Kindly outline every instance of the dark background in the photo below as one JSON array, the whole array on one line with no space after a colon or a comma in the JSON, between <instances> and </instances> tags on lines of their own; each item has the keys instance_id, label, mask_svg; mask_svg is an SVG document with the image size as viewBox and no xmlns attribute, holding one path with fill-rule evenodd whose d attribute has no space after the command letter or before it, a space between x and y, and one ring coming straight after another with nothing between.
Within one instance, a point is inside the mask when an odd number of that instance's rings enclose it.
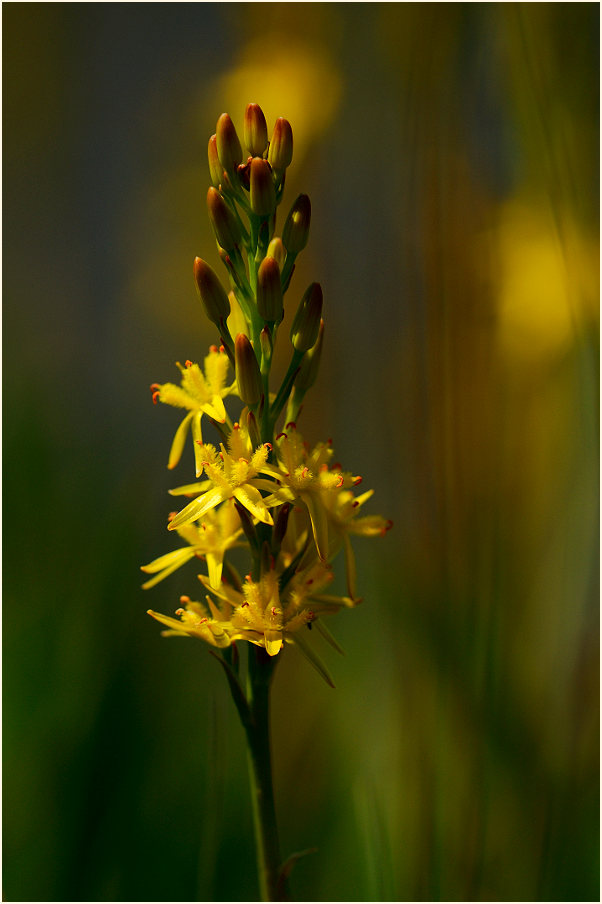
<instances>
[{"instance_id":1,"label":"dark background","mask_svg":"<svg viewBox=\"0 0 602 904\"><path fill-rule=\"evenodd\" d=\"M199 308L190 271L195 253L218 265L205 211L206 144L220 112L229 111L239 128L249 100L292 121L296 147L284 207L305 190L313 204L312 235L294 278L293 294L316 278L324 287L326 328L323 370L299 424L312 442L332 436L338 458L377 491L367 509L395 520L387 538L356 543L363 606L340 616L332 627L347 656L324 652L338 688L333 692L292 651L278 668L274 704L276 791L284 852L319 847L292 875L298 900L597 900L599 896L598 436L599 6L593 3L483 4L67 4L3 3L4 101L4 900L253 900L257 894L243 738L222 674L201 643L162 639L146 608L170 612L195 580L194 564L145 594L138 567L172 546L164 527L174 477L164 468L178 413L151 406L148 384L175 379L175 360L198 359L215 339Z\"/></svg>"}]
</instances>

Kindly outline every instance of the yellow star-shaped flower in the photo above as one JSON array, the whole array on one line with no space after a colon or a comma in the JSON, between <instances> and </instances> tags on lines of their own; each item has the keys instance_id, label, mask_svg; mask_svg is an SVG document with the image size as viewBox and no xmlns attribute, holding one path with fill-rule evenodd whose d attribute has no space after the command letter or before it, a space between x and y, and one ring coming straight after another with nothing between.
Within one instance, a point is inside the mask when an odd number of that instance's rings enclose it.
<instances>
[{"instance_id":1,"label":"yellow star-shaped flower","mask_svg":"<svg viewBox=\"0 0 602 904\"><path fill-rule=\"evenodd\" d=\"M199 444L202 444L201 420L204 413L219 423L226 423L227 415L222 399L236 389L236 383L227 386L226 381L229 364L228 358L224 351L212 346L204 360L204 374L198 364L187 361L184 367L177 363L182 375L180 387L174 383L152 384L153 400L179 408L188 409L188 413L178 427L171 448L168 461L168 468L173 469L180 460L189 429L191 429L195 453L196 477L200 476L202 470Z\"/></svg>"},{"instance_id":2,"label":"yellow star-shaped flower","mask_svg":"<svg viewBox=\"0 0 602 904\"><path fill-rule=\"evenodd\" d=\"M242 533L240 520L232 502L228 501L218 508L207 512L202 522L186 524L177 529L177 533L189 544L170 552L141 567L142 571L155 576L142 585L144 589L149 589L165 578L195 556L206 559L208 568L209 580L211 587L220 587L224 555L229 548L245 545L237 541Z\"/></svg>"}]
</instances>

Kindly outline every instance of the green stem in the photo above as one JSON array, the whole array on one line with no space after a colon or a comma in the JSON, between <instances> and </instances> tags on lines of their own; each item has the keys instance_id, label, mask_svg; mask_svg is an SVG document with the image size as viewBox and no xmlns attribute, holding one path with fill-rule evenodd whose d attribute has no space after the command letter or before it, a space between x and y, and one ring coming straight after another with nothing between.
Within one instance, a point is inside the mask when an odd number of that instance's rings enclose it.
<instances>
[{"instance_id":1,"label":"green stem","mask_svg":"<svg viewBox=\"0 0 602 904\"><path fill-rule=\"evenodd\" d=\"M270 716L269 709L271 681L276 664L276 657L270 657L262 647L249 651L249 687L248 692L251 717L245 726L247 736L249 772L257 852L257 862L261 900L266 901L289 900L284 883L280 876L281 864L273 790L270 743Z\"/></svg>"}]
</instances>

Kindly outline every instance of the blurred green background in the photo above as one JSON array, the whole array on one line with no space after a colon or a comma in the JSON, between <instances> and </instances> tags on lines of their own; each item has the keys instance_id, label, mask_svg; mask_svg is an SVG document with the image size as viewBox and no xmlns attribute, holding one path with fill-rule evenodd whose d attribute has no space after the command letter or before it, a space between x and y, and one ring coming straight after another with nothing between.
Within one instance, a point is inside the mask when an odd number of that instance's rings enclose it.
<instances>
[{"instance_id":1,"label":"blurred green background","mask_svg":"<svg viewBox=\"0 0 602 904\"><path fill-rule=\"evenodd\" d=\"M292 893L300 900L599 900L598 422L599 8L595 3L481 4L64 4L4 4L4 900L255 900L257 892L243 737L220 670L201 643L162 639L146 608L169 612L196 583L194 564L145 594L139 567L174 545L164 528L173 478L164 467L178 413L151 406L149 383L175 379L175 360L198 359L215 337L202 316L192 281L192 258L199 253L218 266L205 209L207 140L221 111L228 110L239 128L248 101L292 121L296 149L284 206L303 190L313 199L312 234L293 281L293 296L315 278L324 285L326 332L322 373L299 423L310 441L333 436L337 457L377 492L367 508L396 522L386 539L356 543L363 606L330 623L347 656L323 651L338 687L334 692L291 650L278 669L274 698L276 792L284 853L318 846L293 872ZM175 482L189 479L189 460Z\"/></svg>"}]
</instances>

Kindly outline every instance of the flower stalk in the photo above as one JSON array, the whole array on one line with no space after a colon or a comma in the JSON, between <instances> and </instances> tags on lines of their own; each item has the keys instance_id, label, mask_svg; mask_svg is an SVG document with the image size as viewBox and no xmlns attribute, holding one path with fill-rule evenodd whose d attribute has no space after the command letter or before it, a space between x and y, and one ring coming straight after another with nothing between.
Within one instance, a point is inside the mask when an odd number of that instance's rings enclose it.
<instances>
[{"instance_id":1,"label":"flower stalk","mask_svg":"<svg viewBox=\"0 0 602 904\"><path fill-rule=\"evenodd\" d=\"M174 618L149 609L149 614L165 627L164 634L194 637L204 641L223 669L246 736L260 890L263 901L288 900L287 875L302 854L294 854L282 863L276 821L270 735L270 691L276 666L287 647L296 649L330 686L335 686L327 668L309 641L310 627L338 652L342 652L323 620L358 603L355 558L350 536L382 536L392 524L379 515L361 516L361 509L373 493L354 494L361 479L335 462L331 440L310 446L296 429L304 396L315 385L324 342L323 295L320 283L312 282L295 307L286 296L293 283L296 258L308 242L312 206L307 195L299 195L288 213L281 235L276 235L277 211L283 196L286 172L294 156L291 124L279 117L268 143L266 120L258 104L249 104L244 117L244 144L250 155L245 158L232 118L223 113L207 146L210 178L207 203L219 255L226 269L229 289L202 258L194 258L194 276L203 311L216 328L219 345L211 346L202 366L192 361L179 366L181 383L152 384L153 401L184 410L171 447L167 466L174 469L182 459L189 435L193 445L196 481L176 487L169 493L186 501L169 515L167 528L185 543L143 566L148 590L191 561L205 566L198 576L205 600L182 596ZM282 380L273 380L274 347L288 315L291 362ZM344 557L348 592L342 596L332 595L333 563L340 551ZM244 549L249 557L248 574L242 578L230 556L234 548ZM218 442L206 442L203 423L213 429ZM239 643L249 644L247 657L239 657Z\"/></svg>"}]
</instances>

